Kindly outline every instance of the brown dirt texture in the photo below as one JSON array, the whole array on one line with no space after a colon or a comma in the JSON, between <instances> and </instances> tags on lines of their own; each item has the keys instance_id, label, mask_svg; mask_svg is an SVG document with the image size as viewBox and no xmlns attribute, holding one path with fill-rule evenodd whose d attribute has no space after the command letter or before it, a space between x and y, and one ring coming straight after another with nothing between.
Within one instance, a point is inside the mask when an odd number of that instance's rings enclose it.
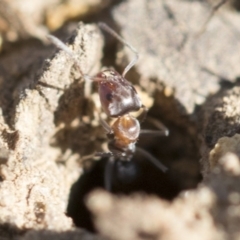
<instances>
[{"instance_id":1,"label":"brown dirt texture","mask_svg":"<svg viewBox=\"0 0 240 240\"><path fill-rule=\"evenodd\" d=\"M74 239L93 240L157 240L200 239L209 240L240 239L240 39L240 1L195 0L115 0L49 0L0 0L0 240ZM141 125L142 129L157 129L161 121L169 130L169 137L141 135L137 144L163 162L168 168L167 174L162 172L137 153L130 162L115 161L111 192L104 190L105 169L108 158L95 156L96 152L107 152L108 139L102 126L100 116L110 123L113 119L107 118L102 112L96 83L82 78L79 67L83 74L93 77L103 69L114 68L121 73L134 56L130 49L99 27L98 22L104 22L117 32L138 51L140 58L125 77L135 86L143 103L149 110L146 120ZM73 54L75 61L64 51L59 49L48 41L47 34L51 34L62 40Z\"/></svg>"}]
</instances>

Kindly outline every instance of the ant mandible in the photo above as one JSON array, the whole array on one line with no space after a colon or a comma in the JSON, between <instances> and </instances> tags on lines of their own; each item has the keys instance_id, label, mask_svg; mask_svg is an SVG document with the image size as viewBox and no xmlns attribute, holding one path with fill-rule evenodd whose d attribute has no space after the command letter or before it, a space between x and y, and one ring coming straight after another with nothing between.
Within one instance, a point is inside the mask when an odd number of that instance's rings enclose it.
<instances>
[{"instance_id":1,"label":"ant mandible","mask_svg":"<svg viewBox=\"0 0 240 240\"><path fill-rule=\"evenodd\" d=\"M143 105L139 96L135 88L130 82L126 80L125 76L130 69L135 65L139 57L138 52L119 35L104 23L98 23L99 27L108 32L131 50L135 55L131 62L126 66L121 76L116 70L108 69L100 72L94 77L83 74L79 63L71 50L62 42L57 38L53 36L48 36L49 40L60 49L67 53L74 62L84 79L93 81L98 83L98 91L102 108L108 117L117 118L111 126L104 120L100 118L101 123L104 129L106 130L109 141L108 146L110 152L101 153L95 154L99 156L108 156L108 161L105 167L105 174L104 181L105 187L109 192L111 189L113 166L114 161L130 161L133 157L134 153L138 151L154 164L158 168L164 172L168 169L157 159L143 149L135 146L140 134L148 134L162 136L168 136L168 129L160 123L161 131L141 130L139 121L134 117L130 115L130 112L134 112L143 109L142 118L145 118L147 113L147 108Z\"/></svg>"}]
</instances>

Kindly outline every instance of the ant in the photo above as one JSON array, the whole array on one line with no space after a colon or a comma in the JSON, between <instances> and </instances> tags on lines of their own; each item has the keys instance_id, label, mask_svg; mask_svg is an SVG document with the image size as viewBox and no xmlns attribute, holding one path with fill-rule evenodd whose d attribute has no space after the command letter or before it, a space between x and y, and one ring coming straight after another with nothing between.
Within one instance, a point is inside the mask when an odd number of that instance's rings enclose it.
<instances>
[{"instance_id":1,"label":"ant","mask_svg":"<svg viewBox=\"0 0 240 240\"><path fill-rule=\"evenodd\" d=\"M107 136L109 140L108 147L110 152L98 153L94 156L104 156L108 157L108 161L105 167L104 179L104 183L106 190L111 191L111 187L113 171L113 164L117 161L130 161L135 153L137 151L154 164L158 168L165 173L168 169L157 159L143 149L135 146L141 133L160 136L168 136L168 129L163 125L159 123L158 126L163 129L158 131L148 130L141 130L139 120L129 114L131 112L135 112L142 109L143 111L139 118L145 119L147 113L147 109L143 104L135 88L125 77L127 73L136 63L139 57L138 51L134 48L113 30L104 23L98 23L100 28L106 31L130 49L135 55L129 64L125 68L122 74L120 74L116 71L111 69L104 70L93 77L83 74L79 63L71 50L62 42L54 36L49 35L48 38L52 43L65 52L66 52L76 65L85 81L90 80L98 83L98 91L102 108L108 117L116 118L112 125L110 125L100 117L101 124L107 133Z\"/></svg>"}]
</instances>

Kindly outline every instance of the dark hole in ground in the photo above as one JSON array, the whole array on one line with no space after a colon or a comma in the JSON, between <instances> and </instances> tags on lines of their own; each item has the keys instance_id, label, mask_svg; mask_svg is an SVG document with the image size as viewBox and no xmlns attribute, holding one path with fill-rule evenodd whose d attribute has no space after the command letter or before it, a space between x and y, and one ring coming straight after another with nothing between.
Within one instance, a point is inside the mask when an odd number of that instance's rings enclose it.
<instances>
[{"instance_id":1,"label":"dark hole in ground","mask_svg":"<svg viewBox=\"0 0 240 240\"><path fill-rule=\"evenodd\" d=\"M163 162L168 168L168 172L164 173L137 152L131 162L127 162L115 161L112 183L112 193L117 194L131 194L135 192L141 192L147 194L153 194L170 201L174 199L182 190L196 187L197 183L201 180L198 164L199 157L194 144L191 146L191 137L187 135L184 131L181 131L175 127L170 125L170 132L172 132L169 137L157 137L145 136L140 139L138 146L148 150L150 152ZM104 174L107 158L105 158L95 162L92 167L85 172L72 187L69 200L69 204L67 210L67 214L74 219L73 220L76 226L86 229L90 231L95 231L90 213L85 205L85 197L93 190L99 188L104 188ZM190 154L183 149L189 147L191 148Z\"/></svg>"},{"instance_id":2,"label":"dark hole in ground","mask_svg":"<svg viewBox=\"0 0 240 240\"><path fill-rule=\"evenodd\" d=\"M163 173L149 162L141 160L136 156L131 162L126 162L116 161L114 167L112 186L112 193L119 194L129 194L135 192L144 192L150 194L156 194L161 197L172 200L180 190L178 186L171 181L172 170L170 170L165 174ZM84 173L73 186L71 191L67 214L73 218L75 224L79 227L81 227L94 232L94 229L90 214L86 207L84 202L86 195L94 189L99 188L104 188L104 167L108 158L104 158L97 162L93 168L87 172Z\"/></svg>"}]
</instances>

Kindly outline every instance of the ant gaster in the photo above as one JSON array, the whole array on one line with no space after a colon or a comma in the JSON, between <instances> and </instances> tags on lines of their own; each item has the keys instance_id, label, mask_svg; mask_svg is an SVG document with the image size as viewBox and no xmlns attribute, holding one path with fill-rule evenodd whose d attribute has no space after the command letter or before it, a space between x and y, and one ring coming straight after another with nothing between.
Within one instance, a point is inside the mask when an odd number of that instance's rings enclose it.
<instances>
[{"instance_id":1,"label":"ant gaster","mask_svg":"<svg viewBox=\"0 0 240 240\"><path fill-rule=\"evenodd\" d=\"M99 27L103 29L112 35L129 48L131 49L135 56L131 62L125 68L121 76L117 71L108 69L98 73L95 77L91 77L82 73L80 65L73 53L67 46L58 39L53 36L48 36L49 40L59 48L65 51L74 61L82 76L86 81L90 80L98 83L98 91L102 108L108 117L117 118L111 126L104 120L100 118L101 123L104 129L106 130L109 141L108 147L110 152L106 153L99 153L95 155L110 157L105 167L105 177L104 181L106 189L110 191L112 182L113 164L115 160L126 161L130 161L137 150L162 171L166 172L167 168L156 158L142 148L136 147L136 143L140 134L150 134L162 136L166 136L169 134L167 128L160 123L161 131L141 130L139 121L137 119L130 115L130 112L139 111L142 107L143 111L141 118L145 118L147 111L146 107L142 103L140 98L135 88L125 77L126 73L134 66L139 57L137 51L113 30L103 23L99 23Z\"/></svg>"}]
</instances>

